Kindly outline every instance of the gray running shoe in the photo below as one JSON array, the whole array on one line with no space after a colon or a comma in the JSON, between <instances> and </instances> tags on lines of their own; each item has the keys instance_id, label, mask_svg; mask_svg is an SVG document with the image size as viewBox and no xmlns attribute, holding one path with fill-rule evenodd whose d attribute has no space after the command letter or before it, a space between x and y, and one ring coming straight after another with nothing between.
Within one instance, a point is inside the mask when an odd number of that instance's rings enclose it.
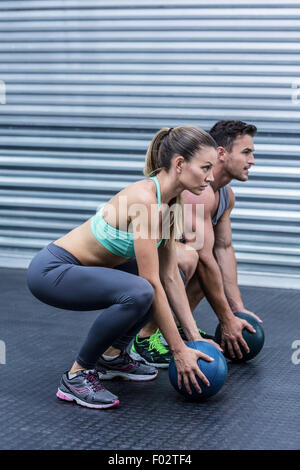
<instances>
[{"instance_id":1,"label":"gray running shoe","mask_svg":"<svg viewBox=\"0 0 300 470\"><path fill-rule=\"evenodd\" d=\"M115 406L119 404L118 397L105 389L101 384L98 372L94 370L84 370L77 372L76 376L70 379L68 373L69 372L64 373L61 379L59 387L56 396L63 400L70 401L74 401L79 405L90 408L103 409Z\"/></svg>"},{"instance_id":2,"label":"gray running shoe","mask_svg":"<svg viewBox=\"0 0 300 470\"><path fill-rule=\"evenodd\" d=\"M119 356L112 360L108 361L103 358L103 356L100 356L96 364L96 370L103 374L101 377L101 380L109 380L118 377L122 378L123 380L134 381L149 381L155 379L158 373L157 369L151 366L146 365L138 362L132 359L127 352L123 351Z\"/></svg>"}]
</instances>

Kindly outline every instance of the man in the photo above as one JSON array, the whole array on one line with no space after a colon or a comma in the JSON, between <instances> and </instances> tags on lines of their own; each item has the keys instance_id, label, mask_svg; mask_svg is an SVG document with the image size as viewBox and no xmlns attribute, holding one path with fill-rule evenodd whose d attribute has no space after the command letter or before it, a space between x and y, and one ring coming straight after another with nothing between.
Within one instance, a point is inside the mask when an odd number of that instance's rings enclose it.
<instances>
[{"instance_id":1,"label":"man","mask_svg":"<svg viewBox=\"0 0 300 470\"><path fill-rule=\"evenodd\" d=\"M248 347L243 338L242 333L244 327L254 333L254 328L247 322L236 317L233 313L242 311L254 316L257 320L261 321L259 317L245 308L242 299L238 286L237 275L237 265L232 240L230 215L235 203L234 193L228 184L234 179L241 181L247 181L250 168L255 164L253 138L257 131L256 127L240 121L218 121L209 132L218 145L218 159L213 171L213 179L201 195L197 196L187 191L183 191L183 203L191 205L190 215L185 217L184 238L187 246L191 239L190 226L195 230L202 230L204 221L204 234L203 245L194 251L186 249L185 244L177 242L177 254L179 267L185 275L186 290L192 312L201 300L205 296L215 312L221 325L222 337L222 349L227 345L231 357L242 357L241 346L248 351ZM157 329L157 325L151 322L142 329L133 342L130 354L136 359L160 367L167 367L171 356L166 344L162 343L161 335ZM204 208L204 213L196 210L200 203ZM199 330L204 338L213 338L203 332ZM179 326L179 331L184 339L184 335Z\"/></svg>"}]
</instances>

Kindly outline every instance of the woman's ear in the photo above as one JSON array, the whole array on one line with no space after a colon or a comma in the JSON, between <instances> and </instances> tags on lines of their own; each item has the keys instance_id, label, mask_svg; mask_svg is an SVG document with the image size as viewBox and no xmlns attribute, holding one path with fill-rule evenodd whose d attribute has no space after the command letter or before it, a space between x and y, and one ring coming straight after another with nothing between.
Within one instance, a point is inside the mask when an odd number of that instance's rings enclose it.
<instances>
[{"instance_id":1,"label":"woman's ear","mask_svg":"<svg viewBox=\"0 0 300 470\"><path fill-rule=\"evenodd\" d=\"M182 166L184 162L184 158L180 155L176 155L175 158L175 168L177 173L181 173L182 169Z\"/></svg>"}]
</instances>

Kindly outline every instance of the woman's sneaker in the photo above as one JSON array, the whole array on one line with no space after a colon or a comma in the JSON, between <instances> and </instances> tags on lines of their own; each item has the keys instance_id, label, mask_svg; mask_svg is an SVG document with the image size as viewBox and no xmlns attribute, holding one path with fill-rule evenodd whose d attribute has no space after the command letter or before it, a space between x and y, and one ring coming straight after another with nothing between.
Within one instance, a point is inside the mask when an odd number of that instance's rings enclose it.
<instances>
[{"instance_id":1,"label":"woman's sneaker","mask_svg":"<svg viewBox=\"0 0 300 470\"><path fill-rule=\"evenodd\" d=\"M70 376L68 372L64 373L61 379L56 396L61 399L72 402L73 400L79 405L90 408L101 409L109 408L119 404L118 397L107 390L101 384L98 372L95 370L82 370Z\"/></svg>"},{"instance_id":2,"label":"woman's sneaker","mask_svg":"<svg viewBox=\"0 0 300 470\"><path fill-rule=\"evenodd\" d=\"M158 329L152 336L145 338L141 339L136 335L131 348L130 352L130 356L135 360L159 368L168 368L172 355L168 346L165 346L161 341L162 336Z\"/></svg>"},{"instance_id":3,"label":"woman's sneaker","mask_svg":"<svg viewBox=\"0 0 300 470\"><path fill-rule=\"evenodd\" d=\"M101 380L109 380L118 377L124 380L133 381L149 381L155 379L158 373L157 369L151 366L139 363L130 357L128 353L124 351L120 355L113 359L107 360L102 356L100 356L97 362L96 366L96 370L103 374L101 377Z\"/></svg>"}]
</instances>

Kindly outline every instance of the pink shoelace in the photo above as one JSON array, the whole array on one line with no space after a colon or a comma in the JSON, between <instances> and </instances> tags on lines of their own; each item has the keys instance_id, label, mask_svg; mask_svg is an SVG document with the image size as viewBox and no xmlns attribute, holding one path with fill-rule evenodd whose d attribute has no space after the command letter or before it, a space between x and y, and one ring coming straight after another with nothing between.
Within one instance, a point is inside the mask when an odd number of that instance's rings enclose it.
<instances>
[{"instance_id":1,"label":"pink shoelace","mask_svg":"<svg viewBox=\"0 0 300 470\"><path fill-rule=\"evenodd\" d=\"M104 388L101 383L97 372L93 370L94 371L89 371L84 373L86 377L86 380L91 384L94 391L96 392L101 390Z\"/></svg>"}]
</instances>

